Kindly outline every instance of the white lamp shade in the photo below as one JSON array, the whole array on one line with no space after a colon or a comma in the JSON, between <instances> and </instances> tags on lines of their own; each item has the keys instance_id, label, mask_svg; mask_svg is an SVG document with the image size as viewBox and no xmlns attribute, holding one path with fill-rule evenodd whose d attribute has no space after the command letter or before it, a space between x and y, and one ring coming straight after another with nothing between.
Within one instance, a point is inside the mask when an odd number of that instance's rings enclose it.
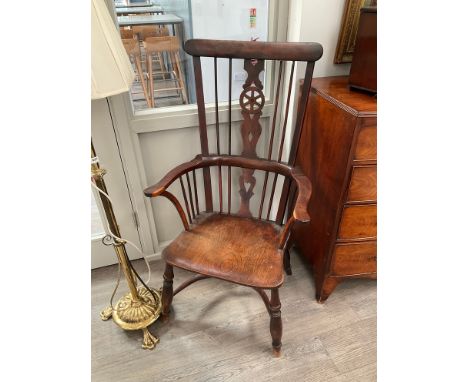
<instances>
[{"instance_id":1,"label":"white lamp shade","mask_svg":"<svg viewBox=\"0 0 468 382\"><path fill-rule=\"evenodd\" d=\"M125 92L129 90L133 82L135 75L129 59L120 37L119 33L112 19L104 0L92 0L92 9L91 22L92 30L91 57L92 61L91 68L91 77L92 99L99 99Z\"/></svg>"}]
</instances>

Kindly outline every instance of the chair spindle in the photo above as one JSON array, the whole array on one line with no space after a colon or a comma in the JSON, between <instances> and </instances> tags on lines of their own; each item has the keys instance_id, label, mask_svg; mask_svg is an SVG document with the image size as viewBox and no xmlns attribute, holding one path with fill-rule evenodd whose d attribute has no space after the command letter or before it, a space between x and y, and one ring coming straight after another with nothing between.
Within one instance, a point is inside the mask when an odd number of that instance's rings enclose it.
<instances>
[{"instance_id":1,"label":"chair spindle","mask_svg":"<svg viewBox=\"0 0 468 382\"><path fill-rule=\"evenodd\" d=\"M184 185L182 176L179 179L182 191L184 201L188 218L190 224L192 224L192 220L189 207L188 202Z\"/></svg>"},{"instance_id":2,"label":"chair spindle","mask_svg":"<svg viewBox=\"0 0 468 382\"><path fill-rule=\"evenodd\" d=\"M184 175L186 175L186 180L188 185L188 189L189 199L192 215L195 220L195 213L193 201L191 184L190 181L189 177L188 172Z\"/></svg>"},{"instance_id":3,"label":"chair spindle","mask_svg":"<svg viewBox=\"0 0 468 382\"><path fill-rule=\"evenodd\" d=\"M277 161L280 162L283 153L283 149L286 131L286 127L288 118L289 110L290 99L293 81L293 78L295 66L295 61L292 62L292 63L289 81L288 91L286 104L285 115L283 123L283 127L282 127L280 144L278 153L278 157Z\"/></svg>"},{"instance_id":4,"label":"chair spindle","mask_svg":"<svg viewBox=\"0 0 468 382\"><path fill-rule=\"evenodd\" d=\"M277 180L278 176L278 173L275 173L274 175L271 192L269 202L266 218L268 220L270 219L270 215L272 206L273 198L275 193Z\"/></svg>"},{"instance_id":5,"label":"chair spindle","mask_svg":"<svg viewBox=\"0 0 468 382\"><path fill-rule=\"evenodd\" d=\"M280 94L280 90L282 81L283 61L280 61L279 66L278 80L276 89L276 93L274 111L271 128L270 140L269 147L268 156L268 160L271 160L274 139L276 127L276 122L277 112ZM260 200L261 202L260 204L258 218L261 219L262 214L263 206L265 199L266 189L269 176L269 172L266 172L265 177L264 183L262 191L262 195ZM268 214L267 217L268 219Z\"/></svg>"},{"instance_id":6,"label":"chair spindle","mask_svg":"<svg viewBox=\"0 0 468 382\"><path fill-rule=\"evenodd\" d=\"M220 155L220 144L219 123L219 117L218 96L218 91L217 70L217 57L214 57L214 77L215 97L215 110L216 126L215 124L216 130L216 138L217 150L217 154Z\"/></svg>"},{"instance_id":7,"label":"chair spindle","mask_svg":"<svg viewBox=\"0 0 468 382\"><path fill-rule=\"evenodd\" d=\"M287 123L289 111L290 98L291 94L295 65L295 61L292 62L288 86L288 91L286 103L286 107L281 134L279 145L277 161L281 162L282 153L284 144ZM271 193L269 205L267 215L267 219L271 218L270 217L271 210L273 199L274 194L276 189L276 186L278 175L279 174L275 173ZM287 182L287 179L284 181Z\"/></svg>"},{"instance_id":8,"label":"chair spindle","mask_svg":"<svg viewBox=\"0 0 468 382\"><path fill-rule=\"evenodd\" d=\"M232 58L229 58L229 100L228 98L229 106L229 119L228 142L228 154L231 155L231 141L232 119L232 113L231 115L232 107ZM231 212L231 166L229 166L228 169L228 214L232 213Z\"/></svg>"},{"instance_id":9,"label":"chair spindle","mask_svg":"<svg viewBox=\"0 0 468 382\"><path fill-rule=\"evenodd\" d=\"M198 110L201 151L202 155L209 156L207 131L205 107L204 104L204 99L203 84L201 64L200 56L193 56L193 62L194 74L196 85L196 93ZM206 212L213 212L213 207L210 168L203 168L203 173L205 196L205 206Z\"/></svg>"},{"instance_id":10,"label":"chair spindle","mask_svg":"<svg viewBox=\"0 0 468 382\"><path fill-rule=\"evenodd\" d=\"M220 155L220 144L219 121L219 111L218 92L217 69L217 57L214 57L214 72L215 102L215 111L216 125L215 123L216 131L216 140L217 154ZM218 183L219 205L219 212L222 212L223 208L223 198L222 175L221 166L218 166Z\"/></svg>"},{"instance_id":11,"label":"chair spindle","mask_svg":"<svg viewBox=\"0 0 468 382\"><path fill-rule=\"evenodd\" d=\"M200 213L199 207L198 194L196 179L196 175L195 170L192 170L192 175L194 187L195 199L195 203L197 215L201 214Z\"/></svg>"}]
</instances>

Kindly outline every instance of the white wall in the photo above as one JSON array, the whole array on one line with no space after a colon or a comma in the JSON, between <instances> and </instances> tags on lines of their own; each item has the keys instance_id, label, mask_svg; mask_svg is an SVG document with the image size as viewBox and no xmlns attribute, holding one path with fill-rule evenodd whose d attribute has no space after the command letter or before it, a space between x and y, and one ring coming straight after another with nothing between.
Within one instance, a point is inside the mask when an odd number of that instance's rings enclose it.
<instances>
[{"instance_id":1,"label":"white wall","mask_svg":"<svg viewBox=\"0 0 468 382\"><path fill-rule=\"evenodd\" d=\"M239 40L248 41L252 38L256 38L260 41L268 41L268 2L264 0L238 0L234 1L218 0L191 0L192 12L193 38L199 38L227 40ZM214 72L213 58L201 58L202 67L205 103L215 102L215 93L213 84ZM220 102L228 101L229 97L229 79L228 59L218 59L218 96ZM233 99L237 99L242 90L242 86L246 78L246 73L243 67L243 60L232 60L232 91ZM256 8L257 13L256 22L256 28L250 28L249 8Z\"/></svg>"},{"instance_id":2,"label":"white wall","mask_svg":"<svg viewBox=\"0 0 468 382\"><path fill-rule=\"evenodd\" d=\"M338 39L342 16L345 4L345 0L290 0L290 9L288 31L288 41L309 41L318 42L322 44L324 51L322 58L315 64L314 77L336 76L341 75L348 75L350 70L350 64L334 64L333 62ZM298 72L298 78L303 78L305 69L305 65L301 65Z\"/></svg>"}]
</instances>

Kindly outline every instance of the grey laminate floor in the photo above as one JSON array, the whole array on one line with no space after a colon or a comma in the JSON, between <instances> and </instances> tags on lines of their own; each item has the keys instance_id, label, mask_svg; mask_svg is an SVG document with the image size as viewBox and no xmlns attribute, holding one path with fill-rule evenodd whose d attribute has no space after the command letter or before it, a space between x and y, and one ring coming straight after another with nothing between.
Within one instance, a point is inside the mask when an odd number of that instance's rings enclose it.
<instances>
[{"instance_id":1,"label":"grey laminate floor","mask_svg":"<svg viewBox=\"0 0 468 382\"><path fill-rule=\"evenodd\" d=\"M160 343L151 351L141 349L141 332L124 332L111 321L104 322L99 319L99 312L107 303L114 285L116 270L115 265L92 271L92 377L94 382L107 381L271 381L356 381L363 382L376 380L376 282L371 280L351 280L340 284L325 304L321 305L314 300L314 286L307 268L296 255L292 255L293 276L288 276L280 291L283 319L283 346L281 358L272 358L271 353L269 326L269 318L262 301L254 290L213 279L204 280L194 284L176 296L173 302L174 313L168 323L157 322L150 327L151 332L160 337ZM152 287L161 287L162 261L154 261L152 265L153 272ZM175 286L190 275L186 272L175 270ZM137 260L136 266L146 280L144 263ZM117 295L122 294L126 288L124 283Z\"/></svg>"}]
</instances>

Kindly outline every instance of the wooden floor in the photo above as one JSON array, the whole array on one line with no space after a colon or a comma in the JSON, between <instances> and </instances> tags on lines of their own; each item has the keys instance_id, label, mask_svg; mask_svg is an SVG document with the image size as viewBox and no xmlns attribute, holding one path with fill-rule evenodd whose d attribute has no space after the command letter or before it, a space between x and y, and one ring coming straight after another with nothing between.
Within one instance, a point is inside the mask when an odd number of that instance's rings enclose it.
<instances>
[{"instance_id":1,"label":"wooden floor","mask_svg":"<svg viewBox=\"0 0 468 382\"><path fill-rule=\"evenodd\" d=\"M291 257L293 276L286 276L285 284L280 289L283 320L283 348L281 358L272 358L271 353L271 339L269 331L269 317L261 300L254 290L213 279L198 281L176 296L173 302L174 310L170 320L164 324L159 320L150 327L151 332L160 338L160 343L151 351L141 349L141 332L124 332L111 321L104 322L99 319L99 311L107 305L114 285L117 269L113 266L92 271L92 378L93 382L108 381L204 381L327 381L332 382L357 381L361 382L376 381L376 282L371 280L351 280L340 284L326 303L322 305L314 300L314 287L308 269L294 253ZM162 285L162 261L154 261L152 265L153 273L152 286L158 288ZM175 270L175 287L190 274L179 270ZM145 280L146 275L144 263L137 260L136 267ZM126 289L124 281L118 295L122 295Z\"/></svg>"}]
</instances>

